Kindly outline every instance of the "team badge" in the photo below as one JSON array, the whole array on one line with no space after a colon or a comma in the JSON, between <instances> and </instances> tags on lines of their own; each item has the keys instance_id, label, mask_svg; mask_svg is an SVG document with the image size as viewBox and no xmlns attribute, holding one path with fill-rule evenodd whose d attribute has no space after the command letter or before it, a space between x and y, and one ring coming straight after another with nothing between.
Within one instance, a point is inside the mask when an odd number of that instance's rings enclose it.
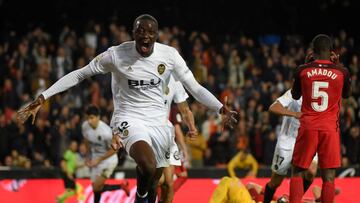
<instances>
[{"instance_id":1,"label":"team badge","mask_svg":"<svg viewBox=\"0 0 360 203\"><path fill-rule=\"evenodd\" d=\"M129 132L126 128L124 131L123 129L123 136L126 136L124 137L128 136Z\"/></svg>"},{"instance_id":2,"label":"team badge","mask_svg":"<svg viewBox=\"0 0 360 203\"><path fill-rule=\"evenodd\" d=\"M160 66L159 64L157 70L158 68L158 72L160 75L164 73L165 69L166 69L164 64L160 64Z\"/></svg>"}]
</instances>

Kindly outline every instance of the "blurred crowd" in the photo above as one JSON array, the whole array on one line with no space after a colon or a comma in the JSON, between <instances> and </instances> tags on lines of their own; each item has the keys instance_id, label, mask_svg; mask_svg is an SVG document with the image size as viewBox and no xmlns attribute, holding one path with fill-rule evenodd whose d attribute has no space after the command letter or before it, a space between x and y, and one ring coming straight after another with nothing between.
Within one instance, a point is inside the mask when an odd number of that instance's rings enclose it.
<instances>
[{"instance_id":1,"label":"blurred crowd","mask_svg":"<svg viewBox=\"0 0 360 203\"><path fill-rule=\"evenodd\" d=\"M110 74L100 75L84 80L81 84L51 98L41 110L32 126L31 119L24 125L18 124L15 119L17 110L28 103L57 80L71 71L84 66L100 53L113 46L132 39L131 31L116 22L102 23L91 21L76 29L64 24L58 33L49 33L40 26L35 26L26 33L19 34L16 30L5 30L0 35L0 166L21 167L27 168L36 167L50 167L58 166L62 156L71 141L75 141L82 147L81 123L85 120L84 110L90 103L100 107L102 120L109 124L113 107L110 84L111 80ZM209 33L185 30L173 25L173 27L161 27L158 41L175 47L185 59L198 82L222 100L227 96L229 104L240 113L240 121L234 129L222 129L218 116L191 98L189 100L200 134L197 140L187 140L190 157L190 167L204 167L211 166L224 168L239 151L245 150L253 156L261 167L270 166L282 118L268 113L268 107L291 86L293 73L297 66L303 63L306 54L309 50L309 42L297 35L280 36L276 35L249 36L239 35L214 36ZM341 61L351 72L353 92L351 98L343 101L341 116L342 166L360 165L360 150L359 107L360 103L359 62L360 50L355 47L356 39L343 30L332 33L336 50L341 56ZM83 153L79 149L79 156Z\"/></svg>"}]
</instances>

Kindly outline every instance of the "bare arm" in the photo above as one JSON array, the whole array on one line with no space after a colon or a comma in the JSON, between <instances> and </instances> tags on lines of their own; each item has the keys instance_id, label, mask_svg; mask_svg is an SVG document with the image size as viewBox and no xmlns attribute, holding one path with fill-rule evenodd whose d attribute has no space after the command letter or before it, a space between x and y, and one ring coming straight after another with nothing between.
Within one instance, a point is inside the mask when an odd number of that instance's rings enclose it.
<instances>
[{"instance_id":1,"label":"bare arm","mask_svg":"<svg viewBox=\"0 0 360 203\"><path fill-rule=\"evenodd\" d=\"M301 114L301 112L297 112L291 111L283 106L282 105L279 101L275 101L269 108L269 111L272 113L277 114L283 116L287 116L294 117L298 119L300 118Z\"/></svg>"},{"instance_id":2,"label":"bare arm","mask_svg":"<svg viewBox=\"0 0 360 203\"><path fill-rule=\"evenodd\" d=\"M185 102L178 103L177 106L184 121L189 129L189 131L187 135L192 138L196 136L197 136L198 132L195 125L195 122L193 114L190 109L188 105L187 101L183 101Z\"/></svg>"},{"instance_id":3,"label":"bare arm","mask_svg":"<svg viewBox=\"0 0 360 203\"><path fill-rule=\"evenodd\" d=\"M184 135L182 131L181 126L178 124L177 124L173 127L175 127L175 138L176 142L179 146L181 151L183 152L184 158L186 160L188 160L188 154L187 147L185 142Z\"/></svg>"},{"instance_id":4,"label":"bare arm","mask_svg":"<svg viewBox=\"0 0 360 203\"><path fill-rule=\"evenodd\" d=\"M96 159L91 160L86 164L90 167L93 167L97 165L104 160L108 158L117 153L114 149L110 148L104 155Z\"/></svg>"}]
</instances>

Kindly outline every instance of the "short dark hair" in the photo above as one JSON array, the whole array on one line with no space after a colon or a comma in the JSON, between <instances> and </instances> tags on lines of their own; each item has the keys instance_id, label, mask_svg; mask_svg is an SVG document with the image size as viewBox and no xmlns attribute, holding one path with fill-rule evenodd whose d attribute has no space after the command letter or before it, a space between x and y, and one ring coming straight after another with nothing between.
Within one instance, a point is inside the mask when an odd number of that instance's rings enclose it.
<instances>
[{"instance_id":1,"label":"short dark hair","mask_svg":"<svg viewBox=\"0 0 360 203\"><path fill-rule=\"evenodd\" d=\"M93 105L91 105L87 108L86 113L89 117L89 115L99 116L100 114L100 110L97 106Z\"/></svg>"},{"instance_id":2,"label":"short dark hair","mask_svg":"<svg viewBox=\"0 0 360 203\"><path fill-rule=\"evenodd\" d=\"M158 20L157 22L156 18L149 14L143 14L139 16L134 20L133 25L133 29L137 28L136 27L136 22L140 20L149 20L153 21L158 27Z\"/></svg>"},{"instance_id":3,"label":"short dark hair","mask_svg":"<svg viewBox=\"0 0 360 203\"><path fill-rule=\"evenodd\" d=\"M312 41L312 46L315 53L327 52L332 50L332 40L328 35L322 34L318 34L320 35L315 36Z\"/></svg>"}]
</instances>

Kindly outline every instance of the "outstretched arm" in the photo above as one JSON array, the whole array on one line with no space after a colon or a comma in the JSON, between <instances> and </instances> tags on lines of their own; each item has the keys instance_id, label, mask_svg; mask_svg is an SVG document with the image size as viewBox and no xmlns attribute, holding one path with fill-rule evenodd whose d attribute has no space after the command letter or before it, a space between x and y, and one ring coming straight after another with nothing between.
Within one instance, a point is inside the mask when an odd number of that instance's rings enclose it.
<instances>
[{"instance_id":1,"label":"outstretched arm","mask_svg":"<svg viewBox=\"0 0 360 203\"><path fill-rule=\"evenodd\" d=\"M54 84L49 88L42 93L37 99L27 106L23 108L18 111L18 116L17 118L19 122L24 123L31 115L33 124L35 120L35 117L45 100L56 94L64 91L80 83L84 79L96 74L105 73L109 72L112 66L112 57L110 51L106 51L98 56L87 65L80 69L73 71L61 78Z\"/></svg>"}]
</instances>

